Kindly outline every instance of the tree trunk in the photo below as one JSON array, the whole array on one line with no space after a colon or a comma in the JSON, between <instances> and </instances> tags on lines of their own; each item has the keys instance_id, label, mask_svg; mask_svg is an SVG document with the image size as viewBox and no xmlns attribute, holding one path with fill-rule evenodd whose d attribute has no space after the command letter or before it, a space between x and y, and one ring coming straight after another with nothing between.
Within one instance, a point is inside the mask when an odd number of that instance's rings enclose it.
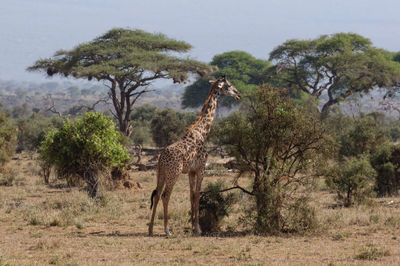
<instances>
[{"instance_id":1,"label":"tree trunk","mask_svg":"<svg viewBox=\"0 0 400 266\"><path fill-rule=\"evenodd\" d=\"M259 176L254 179L253 189L255 197L257 213L256 222L256 230L261 234L275 234L281 230L281 205L280 194L273 185L267 178L263 178Z\"/></svg>"},{"instance_id":2,"label":"tree trunk","mask_svg":"<svg viewBox=\"0 0 400 266\"><path fill-rule=\"evenodd\" d=\"M129 119L128 121L121 118L121 120L118 116L119 120L119 128L120 130L124 135L129 137L132 133L132 125L131 127Z\"/></svg>"},{"instance_id":3,"label":"tree trunk","mask_svg":"<svg viewBox=\"0 0 400 266\"><path fill-rule=\"evenodd\" d=\"M321 120L325 120L328 117L330 106L334 104L332 103L328 102L324 104L321 110Z\"/></svg>"},{"instance_id":4,"label":"tree trunk","mask_svg":"<svg viewBox=\"0 0 400 266\"><path fill-rule=\"evenodd\" d=\"M93 170L89 170L84 173L83 177L87 184L88 193L91 198L96 198L94 197L98 196L99 188L99 183L100 181L98 175L98 171Z\"/></svg>"},{"instance_id":5,"label":"tree trunk","mask_svg":"<svg viewBox=\"0 0 400 266\"><path fill-rule=\"evenodd\" d=\"M339 102L335 99L331 99L333 100L330 100L324 104L321 110L321 120L324 120L328 116L330 109L331 106Z\"/></svg>"},{"instance_id":6,"label":"tree trunk","mask_svg":"<svg viewBox=\"0 0 400 266\"><path fill-rule=\"evenodd\" d=\"M49 183L49 179L51 171L51 167L47 166L42 166L42 176L43 174L45 184L48 185Z\"/></svg>"}]
</instances>

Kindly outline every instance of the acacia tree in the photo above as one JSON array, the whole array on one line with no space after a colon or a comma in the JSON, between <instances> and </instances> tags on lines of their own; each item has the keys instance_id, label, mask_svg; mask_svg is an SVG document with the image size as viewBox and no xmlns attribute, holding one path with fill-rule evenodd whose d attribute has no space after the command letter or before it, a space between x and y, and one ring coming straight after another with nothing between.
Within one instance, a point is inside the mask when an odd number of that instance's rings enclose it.
<instances>
[{"instance_id":1,"label":"acacia tree","mask_svg":"<svg viewBox=\"0 0 400 266\"><path fill-rule=\"evenodd\" d=\"M214 69L208 65L191 59L172 55L171 51L180 53L189 51L192 46L186 42L174 40L162 34L153 34L140 30L115 28L89 42L77 46L71 50L61 50L56 52L53 57L36 61L34 65L28 67L28 71L45 71L49 77L56 74L67 77L71 75L75 78L81 78L90 80L94 78L105 83L109 89L109 94L115 110L114 114L119 123L119 128L121 132L128 136L133 132L130 123L130 118L132 107L141 95L148 92L148 86L153 81L159 79L172 79L175 84L187 81L190 73L204 75Z\"/></svg>"},{"instance_id":2,"label":"acacia tree","mask_svg":"<svg viewBox=\"0 0 400 266\"><path fill-rule=\"evenodd\" d=\"M323 105L321 112L327 114L329 107L341 101L355 93L367 93L371 90L377 87L382 88L398 88L400 84L400 63L396 61L396 54L380 49L373 47L370 40L359 35L351 33L338 33L331 35L325 35L313 40L291 40L287 41L273 50L270 54L270 60L276 63L274 68L275 72L270 72L271 76L279 79L283 86L292 89L299 90L318 98L324 97L325 94L328 98Z\"/></svg>"},{"instance_id":3,"label":"acacia tree","mask_svg":"<svg viewBox=\"0 0 400 266\"><path fill-rule=\"evenodd\" d=\"M214 66L218 67L218 72L213 73L213 77L217 78L221 76L226 75L233 84L243 93L250 90L255 87L262 84L266 81L264 76L262 74L272 65L267 60L258 59L247 53L242 51L231 51L220 54L214 56L210 64ZM201 106L209 93L209 77L205 77L199 79L185 89L184 95L182 97L182 105L184 108ZM232 97L223 97L221 102L222 106L229 106L232 102Z\"/></svg>"},{"instance_id":4,"label":"acacia tree","mask_svg":"<svg viewBox=\"0 0 400 266\"><path fill-rule=\"evenodd\" d=\"M308 185L317 174L316 170L324 161L321 157L329 154L330 145L328 144L322 122L313 117L294 105L292 101L281 91L271 86L258 88L252 91L243 98L241 110L222 120L215 128L214 135L218 144L225 146L228 153L236 159L236 166L241 173L249 173L253 179L253 186L251 192L236 186L254 197L255 207L255 227L258 233L274 233L287 230L307 230L312 224L312 211L307 205L304 197L298 198L299 193L295 193L301 185Z\"/></svg>"}]
</instances>

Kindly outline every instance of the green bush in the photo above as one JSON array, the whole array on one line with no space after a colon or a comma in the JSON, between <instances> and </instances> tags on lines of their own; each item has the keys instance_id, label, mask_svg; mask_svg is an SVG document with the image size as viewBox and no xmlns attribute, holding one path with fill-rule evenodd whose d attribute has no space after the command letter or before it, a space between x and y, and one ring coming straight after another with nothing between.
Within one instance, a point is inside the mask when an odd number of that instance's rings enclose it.
<instances>
[{"instance_id":1,"label":"green bush","mask_svg":"<svg viewBox=\"0 0 400 266\"><path fill-rule=\"evenodd\" d=\"M11 113L13 118L19 118L28 117L31 113L32 112L28 110L28 106L25 102L23 105L15 106L12 108Z\"/></svg>"},{"instance_id":2,"label":"green bush","mask_svg":"<svg viewBox=\"0 0 400 266\"><path fill-rule=\"evenodd\" d=\"M346 208L356 203L363 203L368 198L374 196L374 178L376 177L376 173L371 165L367 154L360 157L346 157L341 161L327 169L326 176L326 182L328 186L337 193L338 200L343 203Z\"/></svg>"},{"instance_id":3,"label":"green bush","mask_svg":"<svg viewBox=\"0 0 400 266\"><path fill-rule=\"evenodd\" d=\"M135 121L131 124L133 124L133 132L130 137L134 145L148 145L152 146L153 142L151 130L149 124L149 123L137 121Z\"/></svg>"},{"instance_id":4,"label":"green bush","mask_svg":"<svg viewBox=\"0 0 400 266\"><path fill-rule=\"evenodd\" d=\"M131 119L133 128L133 131L130 137L132 141L135 145L148 145L152 146L153 144L152 134L150 126L152 119L156 116L157 112L157 107L153 105L148 104L144 104L144 105L134 108L131 115Z\"/></svg>"},{"instance_id":5,"label":"green bush","mask_svg":"<svg viewBox=\"0 0 400 266\"><path fill-rule=\"evenodd\" d=\"M199 201L199 223L202 232L206 234L219 231L220 225L224 217L228 216L231 209L233 205L237 199L235 193L228 193L225 195L220 192L223 188L224 185L223 182L217 182L215 183L209 183L205 189L205 193L202 194Z\"/></svg>"},{"instance_id":6,"label":"green bush","mask_svg":"<svg viewBox=\"0 0 400 266\"><path fill-rule=\"evenodd\" d=\"M127 152L120 142L119 134L110 118L98 113L86 113L84 117L73 122L67 121L64 124L59 130L51 130L47 135L41 146L40 159L44 164L55 168L59 177L68 179L71 178L76 178L84 180L87 184L90 196L94 198L97 194L100 181L99 176L99 172L109 172L112 167L121 167L128 161L129 157Z\"/></svg>"},{"instance_id":7,"label":"green bush","mask_svg":"<svg viewBox=\"0 0 400 266\"><path fill-rule=\"evenodd\" d=\"M11 125L10 121L4 113L0 113L0 166L3 165L10 160L15 151L15 147L17 139L16 136L16 131L15 127Z\"/></svg>"},{"instance_id":8,"label":"green bush","mask_svg":"<svg viewBox=\"0 0 400 266\"><path fill-rule=\"evenodd\" d=\"M376 185L375 189L379 196L390 196L399 194L400 186L400 145L386 144L379 147L378 151L373 155L371 159L371 163L373 167L377 171L376 181Z\"/></svg>"},{"instance_id":9,"label":"green bush","mask_svg":"<svg viewBox=\"0 0 400 266\"><path fill-rule=\"evenodd\" d=\"M344 157L359 156L362 154L367 153L371 154L375 152L380 145L387 141L387 133L383 127L381 122L377 120L375 113L367 115L362 115L358 118L354 120L350 120L350 125L348 130L344 130L338 138L341 147L339 152L340 158Z\"/></svg>"},{"instance_id":10,"label":"green bush","mask_svg":"<svg viewBox=\"0 0 400 266\"><path fill-rule=\"evenodd\" d=\"M33 114L27 118L20 118L17 122L18 133L17 136L18 140L17 147L17 152L26 151L35 151L39 149L41 143L45 138L47 132L51 129L57 128L61 128L63 123L63 119L57 116L49 117L44 116L39 114Z\"/></svg>"},{"instance_id":11,"label":"green bush","mask_svg":"<svg viewBox=\"0 0 400 266\"><path fill-rule=\"evenodd\" d=\"M144 104L144 105L133 108L131 116L131 121L146 122L146 121L149 122L154 118L157 112L157 107L153 105L148 104Z\"/></svg>"},{"instance_id":12,"label":"green bush","mask_svg":"<svg viewBox=\"0 0 400 266\"><path fill-rule=\"evenodd\" d=\"M188 125L194 121L196 116L192 114L186 114L177 112L169 108L165 108L165 109L158 111L155 116L152 120L150 126L154 143L159 147L164 147L173 143L181 138L184 134Z\"/></svg>"}]
</instances>

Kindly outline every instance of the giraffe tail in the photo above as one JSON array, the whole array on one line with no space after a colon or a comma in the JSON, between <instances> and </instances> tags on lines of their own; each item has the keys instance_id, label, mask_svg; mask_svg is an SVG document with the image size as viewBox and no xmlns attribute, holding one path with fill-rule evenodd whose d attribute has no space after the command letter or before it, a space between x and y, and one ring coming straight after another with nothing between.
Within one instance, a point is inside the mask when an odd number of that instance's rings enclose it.
<instances>
[{"instance_id":1,"label":"giraffe tail","mask_svg":"<svg viewBox=\"0 0 400 266\"><path fill-rule=\"evenodd\" d=\"M153 205L153 199L156 194L157 194L157 190L155 190L157 189L153 190L151 197L151 204L150 209L152 209Z\"/></svg>"}]
</instances>

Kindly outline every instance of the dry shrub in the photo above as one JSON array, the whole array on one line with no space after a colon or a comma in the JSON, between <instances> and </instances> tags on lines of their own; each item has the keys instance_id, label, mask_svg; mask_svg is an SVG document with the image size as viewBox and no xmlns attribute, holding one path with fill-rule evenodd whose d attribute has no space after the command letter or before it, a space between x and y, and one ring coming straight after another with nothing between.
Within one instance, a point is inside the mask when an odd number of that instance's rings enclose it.
<instances>
[{"instance_id":1,"label":"dry shrub","mask_svg":"<svg viewBox=\"0 0 400 266\"><path fill-rule=\"evenodd\" d=\"M16 171L12 169L6 169L1 173L0 174L0 186L13 186L15 183L17 175Z\"/></svg>"},{"instance_id":2,"label":"dry shrub","mask_svg":"<svg viewBox=\"0 0 400 266\"><path fill-rule=\"evenodd\" d=\"M201 228L202 232L206 234L216 232L220 230L220 225L224 217L228 216L229 212L232 208L233 204L237 201L237 197L234 193L230 193L224 194L220 192L223 188L224 184L220 181L215 183L209 183L205 189L205 193L202 194L199 201L199 224Z\"/></svg>"},{"instance_id":3,"label":"dry shrub","mask_svg":"<svg viewBox=\"0 0 400 266\"><path fill-rule=\"evenodd\" d=\"M375 245L371 244L367 244L365 247L360 250L358 254L356 254L355 259L362 260L376 260L384 256L390 256L390 251L388 250L383 249L379 248Z\"/></svg>"}]
</instances>

